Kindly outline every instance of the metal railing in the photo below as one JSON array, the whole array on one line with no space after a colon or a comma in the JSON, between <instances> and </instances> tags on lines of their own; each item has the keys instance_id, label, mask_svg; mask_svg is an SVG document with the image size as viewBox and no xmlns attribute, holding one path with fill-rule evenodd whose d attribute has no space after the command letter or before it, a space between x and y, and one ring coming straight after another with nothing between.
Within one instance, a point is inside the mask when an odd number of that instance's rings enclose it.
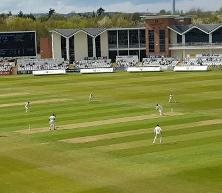
<instances>
[{"instance_id":1,"label":"metal railing","mask_svg":"<svg viewBox=\"0 0 222 193\"><path fill-rule=\"evenodd\" d=\"M189 42L191 43L187 43L183 44L184 43L171 44L168 46L173 47L178 47L193 46L206 46L210 47L217 46L222 46L222 43L211 43L205 42L207 43L201 42Z\"/></svg>"}]
</instances>

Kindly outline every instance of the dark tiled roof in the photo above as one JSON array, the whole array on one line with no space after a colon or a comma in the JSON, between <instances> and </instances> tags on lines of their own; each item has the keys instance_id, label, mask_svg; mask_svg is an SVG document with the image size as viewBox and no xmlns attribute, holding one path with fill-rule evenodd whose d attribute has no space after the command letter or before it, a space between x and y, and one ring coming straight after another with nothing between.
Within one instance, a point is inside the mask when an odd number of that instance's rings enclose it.
<instances>
[{"instance_id":1,"label":"dark tiled roof","mask_svg":"<svg viewBox=\"0 0 222 193\"><path fill-rule=\"evenodd\" d=\"M56 29L53 31L55 31L62 35L66 37L69 37L75 34L75 33L79 31L78 29Z\"/></svg>"},{"instance_id":2,"label":"dark tiled roof","mask_svg":"<svg viewBox=\"0 0 222 193\"><path fill-rule=\"evenodd\" d=\"M93 37L97 36L103 32L107 30L104 28L84 28L86 29L81 29L92 36L95 36Z\"/></svg>"},{"instance_id":3,"label":"dark tiled roof","mask_svg":"<svg viewBox=\"0 0 222 193\"><path fill-rule=\"evenodd\" d=\"M191 28L191 25L173 25L175 26L170 26L171 30L172 29L180 34L182 34L186 31Z\"/></svg>"},{"instance_id":4,"label":"dark tiled roof","mask_svg":"<svg viewBox=\"0 0 222 193\"><path fill-rule=\"evenodd\" d=\"M100 34L105 31L107 30L104 28L85 28L83 29L58 29L52 30L60 34L65 37L69 37L81 31L83 31L88 34L94 37L98 36Z\"/></svg>"},{"instance_id":5,"label":"dark tiled roof","mask_svg":"<svg viewBox=\"0 0 222 193\"><path fill-rule=\"evenodd\" d=\"M199 25L177 25L169 26L169 28L175 31L180 34L184 34L185 33L189 30L193 28L195 28L195 27L200 29L206 33L210 33L216 29L220 27L222 27L222 24L201 24Z\"/></svg>"}]
</instances>

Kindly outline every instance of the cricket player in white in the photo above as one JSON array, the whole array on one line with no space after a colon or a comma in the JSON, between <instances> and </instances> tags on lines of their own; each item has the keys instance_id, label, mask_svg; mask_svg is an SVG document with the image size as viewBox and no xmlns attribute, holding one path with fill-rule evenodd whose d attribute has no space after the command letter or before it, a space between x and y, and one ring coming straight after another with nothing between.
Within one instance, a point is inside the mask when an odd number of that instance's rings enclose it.
<instances>
[{"instance_id":1,"label":"cricket player in white","mask_svg":"<svg viewBox=\"0 0 222 193\"><path fill-rule=\"evenodd\" d=\"M176 102L172 93L170 93L169 99L169 103L176 103Z\"/></svg>"},{"instance_id":2,"label":"cricket player in white","mask_svg":"<svg viewBox=\"0 0 222 193\"><path fill-rule=\"evenodd\" d=\"M49 118L49 130L56 130L56 126L55 122L56 118L54 112Z\"/></svg>"},{"instance_id":3,"label":"cricket player in white","mask_svg":"<svg viewBox=\"0 0 222 193\"><path fill-rule=\"evenodd\" d=\"M159 136L160 140L160 143L162 143L162 130L160 126L158 125L154 128L154 133L155 137L154 138L153 143L154 145L156 140Z\"/></svg>"},{"instance_id":4,"label":"cricket player in white","mask_svg":"<svg viewBox=\"0 0 222 193\"><path fill-rule=\"evenodd\" d=\"M160 114L160 116L163 116L163 107L159 104L156 105L156 110L158 110Z\"/></svg>"},{"instance_id":5,"label":"cricket player in white","mask_svg":"<svg viewBox=\"0 0 222 193\"><path fill-rule=\"evenodd\" d=\"M89 102L92 102L94 99L94 95L92 91L89 96Z\"/></svg>"},{"instance_id":6,"label":"cricket player in white","mask_svg":"<svg viewBox=\"0 0 222 193\"><path fill-rule=\"evenodd\" d=\"M25 109L26 113L30 110L31 106L31 103L29 101L25 103Z\"/></svg>"}]
</instances>

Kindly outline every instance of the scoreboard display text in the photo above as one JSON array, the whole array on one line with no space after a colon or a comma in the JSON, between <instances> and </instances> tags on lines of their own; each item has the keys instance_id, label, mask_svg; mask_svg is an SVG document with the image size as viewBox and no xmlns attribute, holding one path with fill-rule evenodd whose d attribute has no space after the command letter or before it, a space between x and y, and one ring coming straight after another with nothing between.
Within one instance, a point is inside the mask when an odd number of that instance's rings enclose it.
<instances>
[{"instance_id":1,"label":"scoreboard display text","mask_svg":"<svg viewBox=\"0 0 222 193\"><path fill-rule=\"evenodd\" d=\"M36 33L34 32L12 32L6 33L2 32L1 34L0 32L0 57L32 57L36 56Z\"/></svg>"}]
</instances>

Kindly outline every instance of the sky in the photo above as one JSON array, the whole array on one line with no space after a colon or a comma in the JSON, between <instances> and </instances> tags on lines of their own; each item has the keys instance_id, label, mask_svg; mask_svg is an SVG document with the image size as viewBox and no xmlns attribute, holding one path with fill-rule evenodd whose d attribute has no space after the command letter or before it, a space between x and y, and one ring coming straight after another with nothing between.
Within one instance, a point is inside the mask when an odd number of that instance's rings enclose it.
<instances>
[{"instance_id":1,"label":"sky","mask_svg":"<svg viewBox=\"0 0 222 193\"><path fill-rule=\"evenodd\" d=\"M51 8L55 9L57 13L83 12L91 11L96 10L100 7L103 7L106 11L110 11L115 12L113 11L130 12L157 12L162 9L171 10L172 4L172 0L0 0L0 12L8 13L10 10L14 14L18 13L21 9L25 13L46 13ZM222 5L222 0L176 0L176 9L185 11L194 8L199 8L205 10L218 10Z\"/></svg>"}]
</instances>

